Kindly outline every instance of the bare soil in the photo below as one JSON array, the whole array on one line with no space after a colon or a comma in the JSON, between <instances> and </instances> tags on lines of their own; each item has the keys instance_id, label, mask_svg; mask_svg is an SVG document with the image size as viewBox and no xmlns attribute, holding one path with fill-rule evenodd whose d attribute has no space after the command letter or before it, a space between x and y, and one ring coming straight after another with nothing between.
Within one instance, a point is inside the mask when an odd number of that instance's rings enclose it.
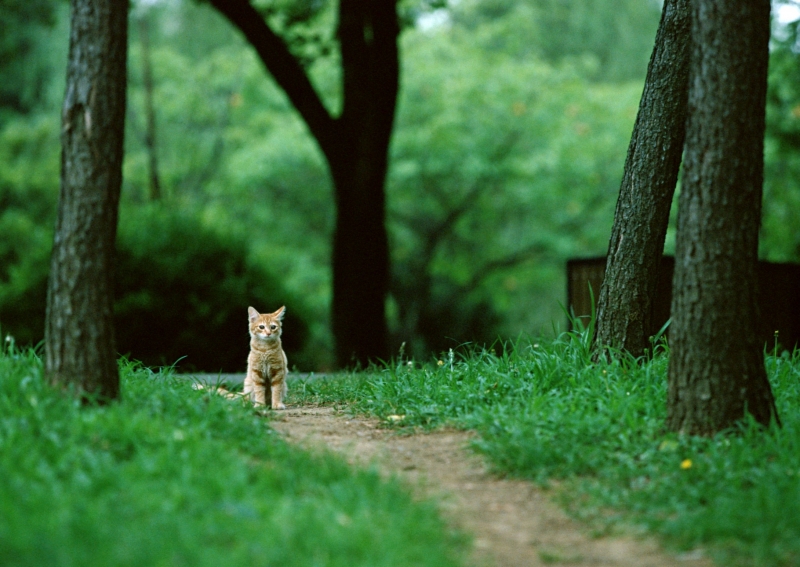
<instances>
[{"instance_id":1,"label":"bare soil","mask_svg":"<svg viewBox=\"0 0 800 567\"><path fill-rule=\"evenodd\" d=\"M452 526L473 535L472 561L475 565L504 567L557 565L561 566L652 567L710 567L713 563L698 551L680 555L668 554L653 539L621 535L593 537L586 528L570 518L553 502L548 492L526 481L499 478L491 473L483 458L469 449L468 444L474 433L450 430L402 435L392 430L380 428L377 420L343 415L328 407L289 407L272 420L272 426L289 441L313 450L331 450L341 454L354 466L377 465L384 473L398 475L417 496L436 499L443 516Z\"/></svg>"}]
</instances>

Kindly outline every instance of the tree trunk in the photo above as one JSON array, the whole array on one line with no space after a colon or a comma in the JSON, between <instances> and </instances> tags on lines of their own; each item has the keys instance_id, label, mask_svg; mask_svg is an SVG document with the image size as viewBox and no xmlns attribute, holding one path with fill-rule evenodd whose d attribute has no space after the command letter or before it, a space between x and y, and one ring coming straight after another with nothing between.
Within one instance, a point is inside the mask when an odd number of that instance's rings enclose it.
<instances>
[{"instance_id":1,"label":"tree trunk","mask_svg":"<svg viewBox=\"0 0 800 567\"><path fill-rule=\"evenodd\" d=\"M362 162L343 172L336 171L333 176L336 189L336 224L334 236L332 265L333 275L332 329L336 344L336 363L340 368L357 364L367 364L370 360L385 359L388 353L388 334L385 315L385 305L389 279L389 260L388 239L385 227L385 201L383 187L383 175L378 172L359 178L366 164Z\"/></svg>"},{"instance_id":2,"label":"tree trunk","mask_svg":"<svg viewBox=\"0 0 800 567\"><path fill-rule=\"evenodd\" d=\"M683 183L680 197L671 329L667 428L691 434L710 435L736 424L747 412L765 426L778 418L763 361L763 346L756 337L757 251L763 180L763 146L770 15L770 0L692 0L692 43L689 100Z\"/></svg>"},{"instance_id":3,"label":"tree trunk","mask_svg":"<svg viewBox=\"0 0 800 567\"><path fill-rule=\"evenodd\" d=\"M656 290L671 204L675 189L684 143L689 71L690 19L689 0L666 0L664 7L628 152L609 247L605 275L598 299L595 339L597 346L623 349L636 356L641 356L648 349L652 325L653 298Z\"/></svg>"},{"instance_id":4,"label":"tree trunk","mask_svg":"<svg viewBox=\"0 0 800 567\"><path fill-rule=\"evenodd\" d=\"M60 387L73 389L85 399L94 398L104 401L119 397L119 380L114 342L112 270L121 179L125 106L128 2L115 0L73 0L66 89L62 117L62 137L61 187L48 290L45 336L46 374L50 382Z\"/></svg>"}]
</instances>

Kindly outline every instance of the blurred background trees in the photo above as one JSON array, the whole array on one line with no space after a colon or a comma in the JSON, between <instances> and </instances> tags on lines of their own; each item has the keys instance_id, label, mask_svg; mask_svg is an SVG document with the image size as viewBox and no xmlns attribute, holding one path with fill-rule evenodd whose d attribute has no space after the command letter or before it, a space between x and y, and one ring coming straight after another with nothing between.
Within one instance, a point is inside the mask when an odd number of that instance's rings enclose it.
<instances>
[{"instance_id":1,"label":"blurred background trees","mask_svg":"<svg viewBox=\"0 0 800 567\"><path fill-rule=\"evenodd\" d=\"M20 114L27 114L45 103L51 91L50 87L54 73L60 73L63 77L66 54L60 58L49 57L48 53L54 45L48 41L48 36L58 21L62 26L68 26L68 19L63 13L59 14L58 3L48 0L6 0L0 9L0 119ZM63 36L59 36L61 47L66 48Z\"/></svg>"},{"instance_id":2,"label":"blurred background trees","mask_svg":"<svg viewBox=\"0 0 800 567\"><path fill-rule=\"evenodd\" d=\"M456 4L406 0L399 7L404 27L400 37L401 83L387 179L387 221L392 264L387 312L393 353L405 342L405 352L421 358L467 341L490 342L499 337L550 333L553 326L564 328L565 259L606 254L625 158L662 6L656 1L462 0ZM329 368L334 362L330 328L332 235L334 228L334 194L324 158L284 94L266 74L251 47L212 7L187 0L134 1L131 18L147 17L149 49L143 49L140 25L131 23L127 131L118 247L117 326L119 349L150 364L169 364L187 354L178 366L213 371L243 369L247 346L245 307L250 304L265 310L287 304L286 340L290 363L307 370ZM0 332L34 344L43 337L45 286L58 191L59 107L63 92L68 25L67 2L40 0L41 17L20 16L33 2L6 2L0 10L0 26L12 26L17 39L3 33L0 50ZM773 25L761 257L776 261L800 261L800 60L797 53L797 23L788 16ZM340 101L338 60L325 41L308 43L306 68L322 98L334 106ZM152 151L149 145L145 55L149 57L156 136ZM157 155L160 200L151 201L151 151ZM675 249L672 223L667 236L667 250ZM275 6L301 5L287 0Z\"/></svg>"}]
</instances>

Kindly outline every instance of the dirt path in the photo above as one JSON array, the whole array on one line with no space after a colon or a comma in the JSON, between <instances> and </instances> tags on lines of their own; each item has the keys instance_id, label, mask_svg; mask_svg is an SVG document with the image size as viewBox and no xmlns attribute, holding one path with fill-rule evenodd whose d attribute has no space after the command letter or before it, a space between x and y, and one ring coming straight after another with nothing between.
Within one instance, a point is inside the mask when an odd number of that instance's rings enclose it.
<instances>
[{"instance_id":1,"label":"dirt path","mask_svg":"<svg viewBox=\"0 0 800 567\"><path fill-rule=\"evenodd\" d=\"M377 427L377 420L338 415L329 407L290 407L271 423L291 442L310 448L325 448L341 453L355 466L376 462L383 470L401 475L418 494L438 497L444 518L473 535L474 564L505 567L557 565L561 566L652 567L710 567L712 563L696 553L673 556L666 554L652 540L627 537L590 537L539 489L526 481L500 479L490 474L482 458L466 448L472 434L459 431L443 431L405 436Z\"/></svg>"}]
</instances>

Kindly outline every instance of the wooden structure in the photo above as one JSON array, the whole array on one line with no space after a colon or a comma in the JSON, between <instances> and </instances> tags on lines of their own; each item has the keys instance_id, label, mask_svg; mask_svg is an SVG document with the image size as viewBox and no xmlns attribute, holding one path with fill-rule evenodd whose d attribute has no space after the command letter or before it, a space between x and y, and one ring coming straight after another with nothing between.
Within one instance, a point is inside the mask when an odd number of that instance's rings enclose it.
<instances>
[{"instance_id":1,"label":"wooden structure","mask_svg":"<svg viewBox=\"0 0 800 567\"><path fill-rule=\"evenodd\" d=\"M759 323L756 332L770 350L773 346L777 330L780 346L789 349L800 345L800 264L773 263L760 261L758 266L759 286ZM567 283L568 305L571 313L587 322L592 313L592 293L596 304L605 272L606 260L604 256L584 259L575 259L567 261ZM651 335L655 335L669 319L672 294L672 282L674 270L674 257L664 256L659 271L656 295L653 301L653 312Z\"/></svg>"}]
</instances>

